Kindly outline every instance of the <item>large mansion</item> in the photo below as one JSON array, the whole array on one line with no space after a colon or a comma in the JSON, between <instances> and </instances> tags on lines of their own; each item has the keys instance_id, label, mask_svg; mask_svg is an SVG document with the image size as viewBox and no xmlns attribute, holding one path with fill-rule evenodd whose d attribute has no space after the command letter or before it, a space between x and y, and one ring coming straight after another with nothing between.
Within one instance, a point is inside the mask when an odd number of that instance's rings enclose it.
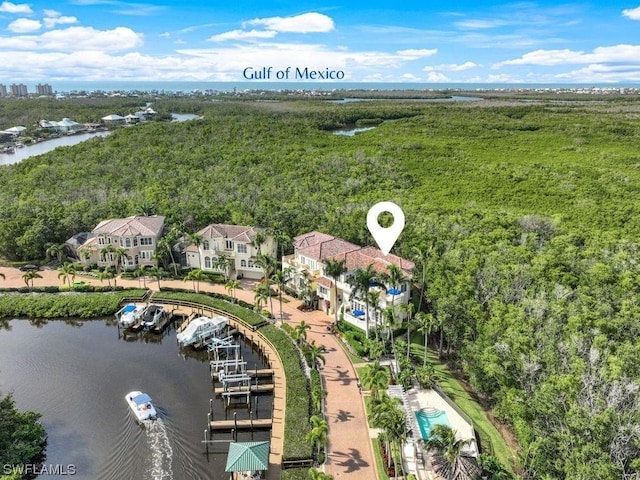
<instances>
[{"instance_id":1,"label":"large mansion","mask_svg":"<svg viewBox=\"0 0 640 480\"><path fill-rule=\"evenodd\" d=\"M86 264L96 264L100 267L115 266L119 264L125 269L133 269L143 266L151 266L155 265L154 257L158 242L163 233L165 216L133 216L125 218L104 220L95 227L84 243L77 248L79 260ZM124 249L125 256L119 258L118 249Z\"/></svg>"},{"instance_id":2,"label":"large mansion","mask_svg":"<svg viewBox=\"0 0 640 480\"><path fill-rule=\"evenodd\" d=\"M201 240L199 245L192 244L187 247L187 266L194 268L199 268L206 271L222 271L226 269L226 274L232 278L240 278L259 279L263 277L263 272L256 262L258 254L268 254L275 257L277 252L277 244L271 236L265 234L263 229L256 227L241 226L224 224L211 224L197 232ZM224 267L221 259L228 261L228 266ZM261 236L262 242L257 241Z\"/></svg>"},{"instance_id":3,"label":"large mansion","mask_svg":"<svg viewBox=\"0 0 640 480\"><path fill-rule=\"evenodd\" d=\"M356 294L348 281L355 271L371 265L380 278L387 273L391 264L395 264L402 272L403 280L397 286L387 285L383 281L371 286L370 291L379 291L378 304L369 306L369 327L378 324L381 320L381 312L392 305L401 319L403 315L399 307L409 302L411 289L411 281L414 263L392 254L385 255L376 247L361 247L334 236L314 231L294 238L294 254L282 258L283 269L290 269L291 274L289 286L300 292L305 288L311 288L321 300L320 307L328 313L333 313L336 306L341 310L346 321L365 329L367 324L366 307L362 293ZM334 280L326 274L324 263L329 260L344 260L347 271L337 279L337 298L335 298Z\"/></svg>"}]
</instances>

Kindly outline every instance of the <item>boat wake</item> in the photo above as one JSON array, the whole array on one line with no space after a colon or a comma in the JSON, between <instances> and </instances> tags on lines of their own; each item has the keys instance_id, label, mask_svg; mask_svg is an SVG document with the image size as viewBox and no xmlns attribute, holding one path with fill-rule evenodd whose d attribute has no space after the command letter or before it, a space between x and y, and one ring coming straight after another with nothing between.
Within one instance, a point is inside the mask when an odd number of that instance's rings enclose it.
<instances>
[{"instance_id":1,"label":"boat wake","mask_svg":"<svg viewBox=\"0 0 640 480\"><path fill-rule=\"evenodd\" d=\"M173 451L169 441L167 429L162 419L158 418L157 420L145 420L144 423L151 456L151 467L148 471L152 480L173 480L172 463Z\"/></svg>"}]
</instances>

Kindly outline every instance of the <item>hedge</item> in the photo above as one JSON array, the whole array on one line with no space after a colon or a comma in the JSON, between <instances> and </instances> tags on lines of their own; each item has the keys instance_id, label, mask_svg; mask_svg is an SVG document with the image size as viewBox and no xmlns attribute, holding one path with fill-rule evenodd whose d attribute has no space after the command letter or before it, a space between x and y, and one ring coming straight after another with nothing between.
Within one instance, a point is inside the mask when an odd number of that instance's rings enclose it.
<instances>
[{"instance_id":1,"label":"hedge","mask_svg":"<svg viewBox=\"0 0 640 480\"><path fill-rule=\"evenodd\" d=\"M0 295L0 318L16 318L20 317L50 319L57 318L81 318L85 319L103 317L111 315L118 311L123 298L142 298L147 290L139 289L123 289L115 292L101 293L78 293L68 294L52 293L30 294L8 294Z\"/></svg>"}]
</instances>

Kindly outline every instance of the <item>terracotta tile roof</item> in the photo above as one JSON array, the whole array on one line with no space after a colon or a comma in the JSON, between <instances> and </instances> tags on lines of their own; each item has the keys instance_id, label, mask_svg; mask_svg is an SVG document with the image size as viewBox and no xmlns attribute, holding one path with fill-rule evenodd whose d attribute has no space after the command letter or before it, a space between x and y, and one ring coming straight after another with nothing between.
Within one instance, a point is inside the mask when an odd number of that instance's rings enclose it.
<instances>
[{"instance_id":1,"label":"terracotta tile roof","mask_svg":"<svg viewBox=\"0 0 640 480\"><path fill-rule=\"evenodd\" d=\"M236 241L239 241L247 243L251 243L255 237L256 233L260 232L264 232L264 230L258 227L241 226L225 224L210 224L202 229L197 233L205 239L226 238Z\"/></svg>"},{"instance_id":2,"label":"terracotta tile roof","mask_svg":"<svg viewBox=\"0 0 640 480\"><path fill-rule=\"evenodd\" d=\"M332 288L333 287L333 283L331 280L324 277L319 277L315 279L314 278L314 282L318 284L328 288Z\"/></svg>"},{"instance_id":3,"label":"terracotta tile roof","mask_svg":"<svg viewBox=\"0 0 640 480\"><path fill-rule=\"evenodd\" d=\"M157 236L161 234L164 227L164 216L153 215L155 216L134 216L118 219L110 219L102 221L94 228L92 232L97 235L130 236Z\"/></svg>"},{"instance_id":4,"label":"terracotta tile roof","mask_svg":"<svg viewBox=\"0 0 640 480\"><path fill-rule=\"evenodd\" d=\"M414 263L401 257L391 254L385 256L380 250L374 247L363 247L358 250L334 256L334 258L346 261L346 266L348 271L352 271L358 269L363 269L372 264L375 271L379 273L387 273L389 264L393 263L399 266L407 277L411 276L413 268L416 267Z\"/></svg>"},{"instance_id":5,"label":"terracotta tile roof","mask_svg":"<svg viewBox=\"0 0 640 480\"><path fill-rule=\"evenodd\" d=\"M313 231L308 233L298 236L293 239L293 244L296 249L304 248L315 245L322 242L335 239L334 236L316 231Z\"/></svg>"},{"instance_id":6,"label":"terracotta tile roof","mask_svg":"<svg viewBox=\"0 0 640 480\"><path fill-rule=\"evenodd\" d=\"M329 240L319 242L303 248L298 248L298 253L312 259L319 261L323 261L329 258L333 258L337 255L360 249L359 246L338 238L333 238Z\"/></svg>"}]
</instances>

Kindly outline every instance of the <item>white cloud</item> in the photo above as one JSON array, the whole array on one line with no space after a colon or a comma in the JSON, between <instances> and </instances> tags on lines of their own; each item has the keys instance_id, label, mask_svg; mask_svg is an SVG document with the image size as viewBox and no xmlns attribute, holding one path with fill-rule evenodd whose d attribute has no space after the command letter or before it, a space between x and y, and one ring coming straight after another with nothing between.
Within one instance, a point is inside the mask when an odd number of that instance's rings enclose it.
<instances>
[{"instance_id":1,"label":"white cloud","mask_svg":"<svg viewBox=\"0 0 640 480\"><path fill-rule=\"evenodd\" d=\"M231 40L243 40L266 39L272 38L276 36L278 32L271 30L265 30L261 31L255 30L248 31L242 30L235 30L227 32L221 34L215 35L209 38L209 41L219 42Z\"/></svg>"},{"instance_id":2,"label":"white cloud","mask_svg":"<svg viewBox=\"0 0 640 480\"><path fill-rule=\"evenodd\" d=\"M640 21L640 7L635 7L637 8L630 9L626 9L622 11L622 15L632 20L636 20Z\"/></svg>"},{"instance_id":3,"label":"white cloud","mask_svg":"<svg viewBox=\"0 0 640 480\"><path fill-rule=\"evenodd\" d=\"M426 81L429 82L434 82L439 83L446 82L450 81L448 77L442 73L438 72L428 72L427 74Z\"/></svg>"},{"instance_id":4,"label":"white cloud","mask_svg":"<svg viewBox=\"0 0 640 480\"><path fill-rule=\"evenodd\" d=\"M500 27L505 26L506 22L501 20L495 19L497 20L465 20L457 22L454 22L454 25L460 28L465 29L488 29Z\"/></svg>"},{"instance_id":5,"label":"white cloud","mask_svg":"<svg viewBox=\"0 0 640 480\"><path fill-rule=\"evenodd\" d=\"M55 16L48 16L43 19L44 25L45 23L46 28L52 28L58 25L71 24L78 23L78 19L74 16L62 16L59 14Z\"/></svg>"},{"instance_id":6,"label":"white cloud","mask_svg":"<svg viewBox=\"0 0 640 480\"><path fill-rule=\"evenodd\" d=\"M439 71L444 71L457 72L467 70L481 66L471 61L468 61L462 64L443 64L432 66L427 66L422 69L426 72Z\"/></svg>"},{"instance_id":7,"label":"white cloud","mask_svg":"<svg viewBox=\"0 0 640 480\"><path fill-rule=\"evenodd\" d=\"M33 20L24 18L19 18L9 24L7 28L10 31L16 33L28 33L33 32L39 30L42 26L41 22L37 20Z\"/></svg>"},{"instance_id":8,"label":"white cloud","mask_svg":"<svg viewBox=\"0 0 640 480\"><path fill-rule=\"evenodd\" d=\"M417 59L435 55L438 53L438 49L405 49L407 50L402 50L395 52L399 55L408 59Z\"/></svg>"},{"instance_id":9,"label":"white cloud","mask_svg":"<svg viewBox=\"0 0 640 480\"><path fill-rule=\"evenodd\" d=\"M269 30L273 30L278 32L299 33L323 33L332 31L335 27L333 20L329 17L323 14L312 12L295 16L285 17L279 17L257 18L243 23L243 28L250 26L264 26Z\"/></svg>"},{"instance_id":10,"label":"white cloud","mask_svg":"<svg viewBox=\"0 0 640 480\"><path fill-rule=\"evenodd\" d=\"M628 45L622 44L613 46L601 47L597 47L590 53L586 53L582 51L575 51L567 49L557 50L538 50L525 54L519 58L498 63L493 66L497 68L506 65L532 65L549 66L571 64L579 64L600 63L623 62L631 63L636 65L640 63L640 45Z\"/></svg>"},{"instance_id":11,"label":"white cloud","mask_svg":"<svg viewBox=\"0 0 640 480\"><path fill-rule=\"evenodd\" d=\"M6 13L19 14L31 14L34 12L28 4L14 4L5 0L0 6L0 12Z\"/></svg>"},{"instance_id":12,"label":"white cloud","mask_svg":"<svg viewBox=\"0 0 640 480\"><path fill-rule=\"evenodd\" d=\"M112 30L100 31L90 27L72 27L64 29L48 31L40 35L20 35L13 37L0 37L0 42L3 47L3 59L10 50L43 50L67 52L72 52L90 50L99 50L107 52L115 52L134 48L142 45L142 35L137 33L126 27L118 27Z\"/></svg>"}]
</instances>

